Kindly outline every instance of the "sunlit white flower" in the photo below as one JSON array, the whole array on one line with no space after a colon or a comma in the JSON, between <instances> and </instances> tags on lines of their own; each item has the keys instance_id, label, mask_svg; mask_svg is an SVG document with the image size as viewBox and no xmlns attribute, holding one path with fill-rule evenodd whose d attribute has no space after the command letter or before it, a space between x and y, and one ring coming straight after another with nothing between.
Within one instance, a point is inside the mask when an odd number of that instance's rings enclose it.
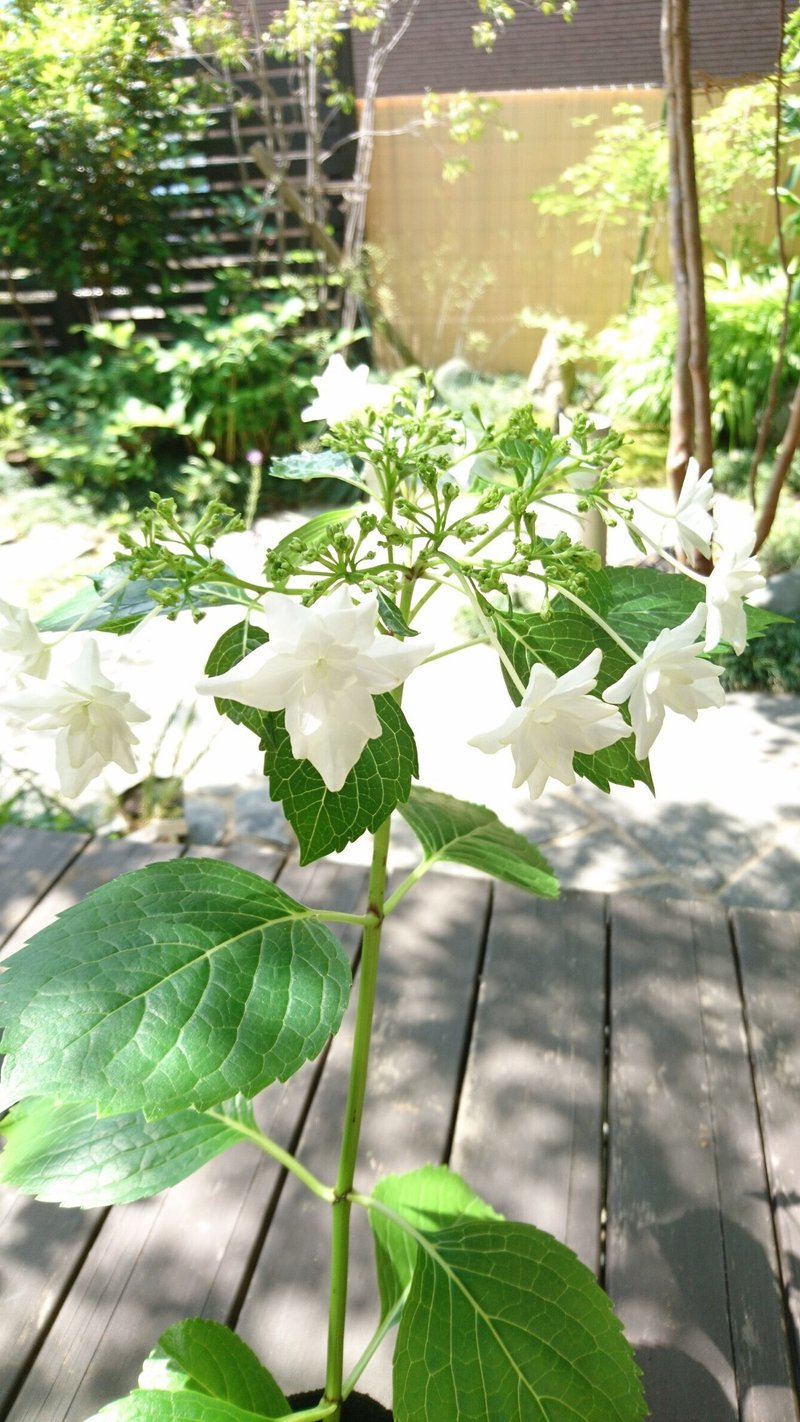
<instances>
[{"instance_id":1,"label":"sunlit white flower","mask_svg":"<svg viewBox=\"0 0 800 1422\"><path fill-rule=\"evenodd\" d=\"M303 421L323 421L332 426L358 415L368 408L382 409L392 401L394 392L389 386L368 383L369 369L364 363L351 371L340 354L333 354L322 374L311 380L317 391L317 397L300 413Z\"/></svg>"},{"instance_id":2,"label":"sunlit white flower","mask_svg":"<svg viewBox=\"0 0 800 1422\"><path fill-rule=\"evenodd\" d=\"M50 649L40 636L27 611L24 609L0 600L0 652L11 659L11 672L16 680L22 675L41 678L47 675L50 662Z\"/></svg>"},{"instance_id":3,"label":"sunlit white flower","mask_svg":"<svg viewBox=\"0 0 800 1422\"><path fill-rule=\"evenodd\" d=\"M692 456L688 461L685 476L673 517L678 540L687 557L692 557L697 551L709 558L711 550L711 540L716 524L710 509L714 494L711 468L700 476L699 463Z\"/></svg>"},{"instance_id":4,"label":"sunlit white flower","mask_svg":"<svg viewBox=\"0 0 800 1422\"><path fill-rule=\"evenodd\" d=\"M697 641L706 619L706 607L701 602L683 623L673 628L665 628L647 645L641 659L633 664L623 676L603 693L603 699L617 705L628 701L632 724L636 735L635 754L641 760L647 755L663 723L667 707L695 721L699 709L724 705L725 695L719 681L721 669L703 658L703 644Z\"/></svg>"},{"instance_id":5,"label":"sunlit white flower","mask_svg":"<svg viewBox=\"0 0 800 1422\"><path fill-rule=\"evenodd\" d=\"M85 642L76 661L66 669L58 682L26 681L23 689L0 697L0 705L18 716L23 715L30 729L56 732L56 769L63 795L75 797L108 764L113 762L132 774L137 768L130 748L138 743L131 725L148 719L147 714L134 704L127 692L119 691L102 672L97 644L92 637Z\"/></svg>"},{"instance_id":6,"label":"sunlit white flower","mask_svg":"<svg viewBox=\"0 0 800 1422\"><path fill-rule=\"evenodd\" d=\"M311 761L330 791L339 791L369 740L382 735L372 696L390 691L403 682L433 648L418 637L403 642L377 632L378 604L374 593L355 604L344 585L308 608L290 596L269 592L261 602L270 641L251 652L226 674L203 678L198 684L199 692L230 698L264 711L283 711L294 757Z\"/></svg>"},{"instance_id":7,"label":"sunlit white flower","mask_svg":"<svg viewBox=\"0 0 800 1422\"><path fill-rule=\"evenodd\" d=\"M706 587L707 621L705 648L711 651L721 640L729 643L737 654L743 652L747 638L747 623L743 599L764 586L765 580L757 559L752 556L756 533L751 532L746 538L722 553L708 578Z\"/></svg>"},{"instance_id":8,"label":"sunlit white flower","mask_svg":"<svg viewBox=\"0 0 800 1422\"><path fill-rule=\"evenodd\" d=\"M590 692L595 689L602 653L596 648L578 665L560 677L542 663L534 666L521 703L497 729L472 738L470 744L488 753L494 753L508 746L512 750L515 766L514 789L526 782L532 799L538 799L551 776L565 785L573 785L577 777L572 764L575 752L594 753L631 734L630 728L619 713L612 711Z\"/></svg>"}]
</instances>

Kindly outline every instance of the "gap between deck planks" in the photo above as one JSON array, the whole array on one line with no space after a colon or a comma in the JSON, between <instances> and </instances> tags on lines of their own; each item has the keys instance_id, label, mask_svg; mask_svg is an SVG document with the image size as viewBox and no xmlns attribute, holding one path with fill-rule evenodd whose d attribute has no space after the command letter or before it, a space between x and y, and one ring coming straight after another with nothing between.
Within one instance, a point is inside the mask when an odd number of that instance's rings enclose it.
<instances>
[{"instance_id":1,"label":"gap between deck planks","mask_svg":"<svg viewBox=\"0 0 800 1422\"><path fill-rule=\"evenodd\" d=\"M737 910L733 918L746 1014L726 915L718 906L567 895L558 903L542 903L481 880L433 876L388 924L376 1023L377 1064L370 1083L360 1182L366 1188L377 1174L447 1157L495 1207L553 1231L604 1277L638 1352L654 1422L798 1422L792 1365L797 1333L786 1333L783 1289L797 1309L800 1040L796 1009L800 918ZM165 1324L197 1311L235 1323L290 1390L321 1381L327 1260L326 1211L254 1151L237 1146L173 1191L137 1205L83 1214L7 1197L2 1252L10 1267L15 1324L26 1321L21 1350L9 1349L6 1398L15 1396L14 1360L33 1364L12 1405L0 1411L12 1422L78 1422L133 1384L140 1362ZM92 885L160 854L127 842L27 843L28 873L8 871L9 838L0 833L0 880L15 907L2 918L9 952L49 917ZM262 1124L327 1176L344 1102L348 1023L325 1058L261 1099ZM279 880L288 893L347 908L359 904L365 876L323 864L310 872L287 866ZM350 1350L354 1357L374 1324L371 1247L357 1215ZM281 867L268 853L228 849L220 856L272 875ZM364 1383L389 1400L389 1350L372 1363ZM608 1254L602 1258L602 1220L608 1208ZM770 1207L766 1170L778 1205L775 1222ZM610 1032L610 1076L605 1069L607 1028Z\"/></svg>"}]
</instances>

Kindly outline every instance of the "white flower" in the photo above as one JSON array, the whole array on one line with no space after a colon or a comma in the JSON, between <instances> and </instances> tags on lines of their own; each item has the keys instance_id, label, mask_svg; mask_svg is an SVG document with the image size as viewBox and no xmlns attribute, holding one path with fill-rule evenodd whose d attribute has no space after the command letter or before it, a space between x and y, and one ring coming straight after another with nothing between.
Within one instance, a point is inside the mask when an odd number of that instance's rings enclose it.
<instances>
[{"instance_id":1,"label":"white flower","mask_svg":"<svg viewBox=\"0 0 800 1422\"><path fill-rule=\"evenodd\" d=\"M710 509L714 494L712 483L712 469L707 470L701 477L697 460L693 457L688 460L685 476L673 517L678 540L687 558L698 552L709 558L711 550L710 545L715 526L715 521Z\"/></svg>"},{"instance_id":2,"label":"white flower","mask_svg":"<svg viewBox=\"0 0 800 1422\"><path fill-rule=\"evenodd\" d=\"M330 791L339 791L369 740L382 735L372 696L397 688L433 649L419 637L403 642L377 632L378 602L374 592L355 605L347 588L343 586L308 608L289 596L270 592L263 599L264 619L271 638L225 674L203 678L197 685L200 692L234 699L263 711L286 711L286 725L294 758L310 760Z\"/></svg>"},{"instance_id":3,"label":"white flower","mask_svg":"<svg viewBox=\"0 0 800 1422\"><path fill-rule=\"evenodd\" d=\"M71 667L66 668L60 683L26 682L24 690L2 697L0 704L17 715L23 713L31 730L56 731L56 769L63 794L70 798L77 795L111 761L132 774L137 770L130 748L138 743L130 725L149 719L147 714L135 705L127 692L118 691L101 670L98 648L94 638L88 638Z\"/></svg>"},{"instance_id":4,"label":"white flower","mask_svg":"<svg viewBox=\"0 0 800 1422\"><path fill-rule=\"evenodd\" d=\"M664 721L665 709L669 708L695 721L699 709L724 705L725 695L719 681L722 670L702 658L703 644L696 642L706 619L706 607L701 602L683 623L674 628L663 629L655 639L647 645L640 661L633 664L623 676L603 693L603 699L617 705L628 700L632 724L636 734L635 753L640 760L647 755Z\"/></svg>"},{"instance_id":5,"label":"white flower","mask_svg":"<svg viewBox=\"0 0 800 1422\"><path fill-rule=\"evenodd\" d=\"M580 664L560 677L543 664L535 664L521 703L498 728L471 739L470 744L490 754L510 745L515 763L514 789L526 782L532 799L538 799L551 776L567 786L576 783L573 759L575 752L594 753L631 734L630 728L619 713L611 711L596 697L589 694L595 689L602 653L596 648Z\"/></svg>"},{"instance_id":6,"label":"white flower","mask_svg":"<svg viewBox=\"0 0 800 1422\"><path fill-rule=\"evenodd\" d=\"M26 610L0 600L0 652L11 658L17 664L12 666L12 675L18 680L21 675L43 678L47 675L50 661L50 649L43 641Z\"/></svg>"},{"instance_id":7,"label":"white flower","mask_svg":"<svg viewBox=\"0 0 800 1422\"><path fill-rule=\"evenodd\" d=\"M389 404L393 398L393 391L388 385L368 384L369 370L365 363L350 371L340 353L331 357L325 370L311 381L317 391L317 396L300 414L304 421L324 421L331 426L358 415L368 408L380 409Z\"/></svg>"},{"instance_id":8,"label":"white flower","mask_svg":"<svg viewBox=\"0 0 800 1422\"><path fill-rule=\"evenodd\" d=\"M742 541L722 553L707 580L706 599L708 614L705 648L710 651L721 641L727 641L737 653L741 653L746 645L747 635L746 613L742 600L765 585L765 581L757 559L752 556L756 533L752 532Z\"/></svg>"}]
</instances>

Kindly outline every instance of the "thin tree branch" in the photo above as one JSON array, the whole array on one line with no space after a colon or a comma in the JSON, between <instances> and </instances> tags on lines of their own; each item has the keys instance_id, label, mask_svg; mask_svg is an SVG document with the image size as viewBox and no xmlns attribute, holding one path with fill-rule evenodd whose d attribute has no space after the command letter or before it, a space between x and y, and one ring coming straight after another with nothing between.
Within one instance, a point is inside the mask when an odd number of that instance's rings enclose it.
<instances>
[{"instance_id":1,"label":"thin tree branch","mask_svg":"<svg viewBox=\"0 0 800 1422\"><path fill-rule=\"evenodd\" d=\"M791 404L786 431L777 453L772 473L761 511L757 523L754 553L761 548L771 529L775 517L782 488L791 467L793 458L800 444L800 382L797 383Z\"/></svg>"},{"instance_id":2,"label":"thin tree branch","mask_svg":"<svg viewBox=\"0 0 800 1422\"><path fill-rule=\"evenodd\" d=\"M782 133L781 108L783 99L784 69L783 57L786 10L785 0L778 0L780 29L776 69L775 94L775 120L773 138L773 198L776 238L780 266L785 280L785 290L777 352L770 378L765 406L761 416L748 476L748 491L753 510L757 507L756 483L759 465L765 454L777 406L780 382L784 367L790 322L793 284L783 225L783 216L779 191L781 180L782 154Z\"/></svg>"}]
</instances>

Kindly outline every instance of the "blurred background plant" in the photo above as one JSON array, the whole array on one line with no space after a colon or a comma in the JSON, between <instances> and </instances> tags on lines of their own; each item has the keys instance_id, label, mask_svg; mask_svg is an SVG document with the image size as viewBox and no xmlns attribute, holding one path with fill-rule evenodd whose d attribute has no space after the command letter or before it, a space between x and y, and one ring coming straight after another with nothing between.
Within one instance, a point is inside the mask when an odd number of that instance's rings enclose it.
<instances>
[{"instance_id":1,"label":"blurred background plant","mask_svg":"<svg viewBox=\"0 0 800 1422\"><path fill-rule=\"evenodd\" d=\"M263 292L258 303L225 319L208 316L186 317L176 324L175 339L168 343L150 335L138 335L134 321L102 322L85 329L86 350L34 363L34 385L27 396L9 391L9 402L0 408L0 456L25 464L36 481L56 480L66 489L79 493L99 509L134 508L146 501L149 490L173 494L187 507L218 496L243 511L250 482L247 451L258 450L264 460L295 450L310 434L299 415L314 393L311 379L342 343L336 334L305 322L315 301L293 293ZM259 505L261 512L282 498L286 487L264 478Z\"/></svg>"}]
</instances>

